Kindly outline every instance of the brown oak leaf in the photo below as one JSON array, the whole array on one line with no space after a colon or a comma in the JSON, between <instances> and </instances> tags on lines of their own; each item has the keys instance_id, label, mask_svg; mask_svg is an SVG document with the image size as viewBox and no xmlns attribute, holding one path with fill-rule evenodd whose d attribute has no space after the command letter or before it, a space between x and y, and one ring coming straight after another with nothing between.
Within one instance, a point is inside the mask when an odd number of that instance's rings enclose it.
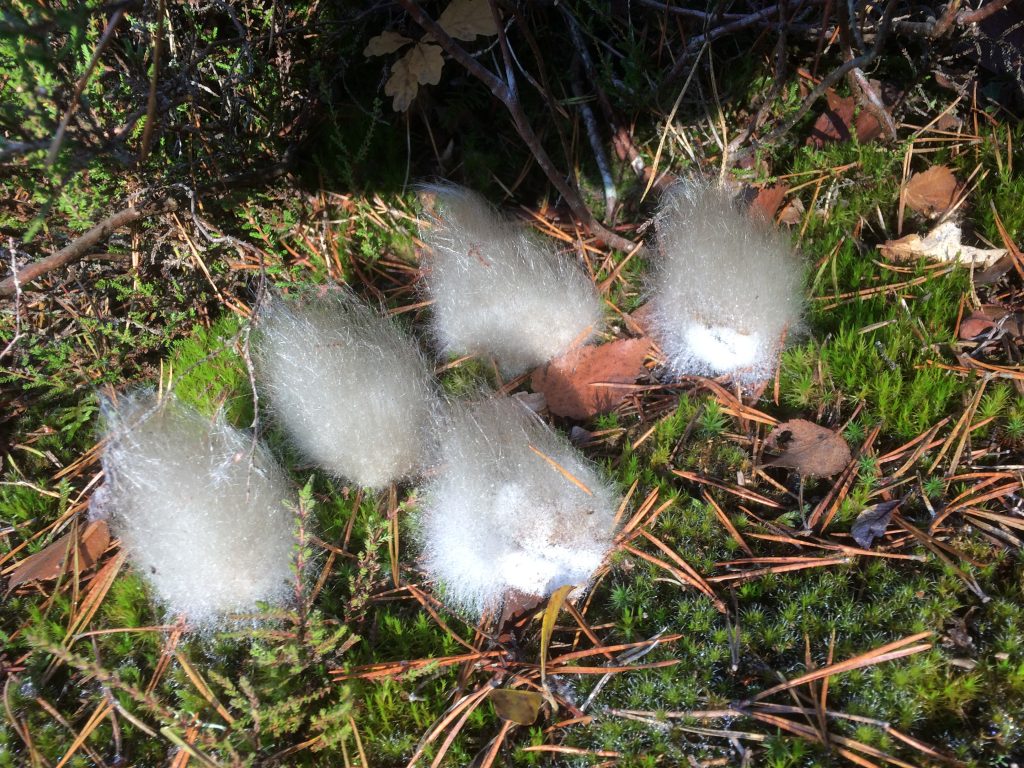
<instances>
[{"instance_id":1,"label":"brown oak leaf","mask_svg":"<svg viewBox=\"0 0 1024 768\"><path fill-rule=\"evenodd\" d=\"M950 209L956 200L958 185L957 179L947 166L933 166L927 170L913 175L908 181L903 190L905 204L913 210L931 217L937 217Z\"/></svg>"},{"instance_id":2,"label":"brown oak leaf","mask_svg":"<svg viewBox=\"0 0 1024 768\"><path fill-rule=\"evenodd\" d=\"M385 84L384 93L393 98L393 109L397 112L406 111L416 95L420 84L435 84L439 83L444 61L441 48L434 44L420 42L408 50L406 54L392 65L391 75Z\"/></svg>"},{"instance_id":3,"label":"brown oak leaf","mask_svg":"<svg viewBox=\"0 0 1024 768\"><path fill-rule=\"evenodd\" d=\"M819 477L831 477L845 468L852 458L851 450L843 437L834 431L803 419L794 419L777 425L766 438L765 449L773 453L780 451L780 455L763 462L763 466L775 466L795 469L803 475Z\"/></svg>"},{"instance_id":4,"label":"brown oak leaf","mask_svg":"<svg viewBox=\"0 0 1024 768\"><path fill-rule=\"evenodd\" d=\"M544 393L549 410L554 414L578 420L583 420L615 408L631 391L629 387L607 386L617 384L632 385L645 370L643 363L650 347L649 338L622 339L598 346L587 346L572 351L535 370L531 382L534 391Z\"/></svg>"},{"instance_id":5,"label":"brown oak leaf","mask_svg":"<svg viewBox=\"0 0 1024 768\"><path fill-rule=\"evenodd\" d=\"M453 38L465 41L473 41L478 35L487 36L496 35L498 31L489 0L453 0L442 13L438 19L438 24Z\"/></svg>"},{"instance_id":6,"label":"brown oak leaf","mask_svg":"<svg viewBox=\"0 0 1024 768\"><path fill-rule=\"evenodd\" d=\"M370 39L363 52L364 57L372 57L386 55L395 52L407 44L413 42L410 38L404 36L394 31L388 30Z\"/></svg>"}]
</instances>

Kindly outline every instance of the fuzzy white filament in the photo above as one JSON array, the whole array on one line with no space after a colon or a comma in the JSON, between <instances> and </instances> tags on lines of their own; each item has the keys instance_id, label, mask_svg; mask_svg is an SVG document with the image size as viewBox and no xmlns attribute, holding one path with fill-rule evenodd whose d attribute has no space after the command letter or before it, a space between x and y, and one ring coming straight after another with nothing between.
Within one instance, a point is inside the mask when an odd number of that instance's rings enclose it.
<instances>
[{"instance_id":1,"label":"fuzzy white filament","mask_svg":"<svg viewBox=\"0 0 1024 768\"><path fill-rule=\"evenodd\" d=\"M295 302L275 297L259 317L255 361L258 378L269 395L272 410L295 445L304 455L334 475L369 488L381 488L413 474L423 462L435 401L433 374L417 344L393 322L346 290L337 290L324 297L307 296Z\"/></svg>"},{"instance_id":2,"label":"fuzzy white filament","mask_svg":"<svg viewBox=\"0 0 1024 768\"><path fill-rule=\"evenodd\" d=\"M602 323L602 305L592 282L574 262L558 253L553 244L519 224L500 216L477 194L452 185L428 186L424 192L435 200L435 216L420 232L430 250L425 280L432 305L433 332L443 354L492 355L506 374L514 375L552 359L599 331Z\"/></svg>"},{"instance_id":3,"label":"fuzzy white filament","mask_svg":"<svg viewBox=\"0 0 1024 768\"><path fill-rule=\"evenodd\" d=\"M612 541L616 504L614 491L599 474L571 445L515 400L494 398L469 405L456 406L441 438L439 465L425 491L419 531L423 552L422 563L428 574L442 584L446 598L455 606L478 615L486 608L496 607L510 590L544 597L563 584L586 586L606 555Z\"/></svg>"},{"instance_id":4,"label":"fuzzy white filament","mask_svg":"<svg viewBox=\"0 0 1024 768\"><path fill-rule=\"evenodd\" d=\"M294 514L288 480L270 456L253 443L252 435L205 416L169 397L160 402L153 394L140 394L103 402L107 433L102 463L106 477L101 510L109 515L113 529L139 573L148 580L171 616L184 614L191 624L202 627L216 623L224 614L254 611L257 601L280 602L288 598L293 585Z\"/></svg>"},{"instance_id":5,"label":"fuzzy white filament","mask_svg":"<svg viewBox=\"0 0 1024 768\"><path fill-rule=\"evenodd\" d=\"M675 374L721 375L730 373L738 382L753 383L771 376L784 333L798 330L802 308L802 265L785 237L766 223L754 221L737 209L726 189L712 183L693 180L678 183L665 194L656 222L659 257L651 298L651 327Z\"/></svg>"}]
</instances>

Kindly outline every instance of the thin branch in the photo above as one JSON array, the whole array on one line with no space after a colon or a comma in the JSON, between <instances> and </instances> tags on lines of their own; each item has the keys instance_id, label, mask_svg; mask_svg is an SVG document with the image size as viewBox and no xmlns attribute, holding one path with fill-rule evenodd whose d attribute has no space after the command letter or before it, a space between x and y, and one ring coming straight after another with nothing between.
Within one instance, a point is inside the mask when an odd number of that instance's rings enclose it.
<instances>
[{"instance_id":1,"label":"thin branch","mask_svg":"<svg viewBox=\"0 0 1024 768\"><path fill-rule=\"evenodd\" d=\"M149 153L154 127L154 122L156 118L157 100L157 87L160 64L160 57L163 39L163 33L166 13L165 8L165 0L159 0L157 11L158 15L158 22L153 47L153 60L152 64L153 70L150 83L150 89L147 104L146 121L138 157L138 164L141 165L146 159Z\"/></svg>"},{"instance_id":2,"label":"thin branch","mask_svg":"<svg viewBox=\"0 0 1024 768\"><path fill-rule=\"evenodd\" d=\"M0 283L0 299L19 295L21 286L33 281L45 274L83 257L89 249L108 237L115 231L143 217L176 209L178 204L171 198L166 198L151 206L130 206L108 217L76 239L66 247L26 267Z\"/></svg>"},{"instance_id":3,"label":"thin branch","mask_svg":"<svg viewBox=\"0 0 1024 768\"><path fill-rule=\"evenodd\" d=\"M12 272L11 281L13 282L14 296L15 333L9 342L0 353L0 360L7 356L14 348L23 335L22 328L21 297L22 297L21 282L17 267L17 252L13 238L9 238L8 243Z\"/></svg>"},{"instance_id":4,"label":"thin branch","mask_svg":"<svg viewBox=\"0 0 1024 768\"><path fill-rule=\"evenodd\" d=\"M112 38L114 31L125 14L125 8L121 7L116 9L110 17L94 52L83 74L77 84L70 103L61 120L47 153L46 164L51 165L55 162L67 127L78 106L81 95L99 61L100 56Z\"/></svg>"}]
</instances>

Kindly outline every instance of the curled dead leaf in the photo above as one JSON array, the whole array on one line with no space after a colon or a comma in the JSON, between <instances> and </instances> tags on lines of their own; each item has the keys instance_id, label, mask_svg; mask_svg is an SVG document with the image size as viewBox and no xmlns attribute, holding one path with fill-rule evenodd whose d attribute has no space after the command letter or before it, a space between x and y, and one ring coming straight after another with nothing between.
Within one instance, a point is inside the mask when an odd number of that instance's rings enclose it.
<instances>
[{"instance_id":1,"label":"curled dead leaf","mask_svg":"<svg viewBox=\"0 0 1024 768\"><path fill-rule=\"evenodd\" d=\"M958 334L960 339L966 340L975 338L988 331L995 326L995 323L981 312L975 312L961 321Z\"/></svg>"},{"instance_id":2,"label":"curled dead leaf","mask_svg":"<svg viewBox=\"0 0 1024 768\"><path fill-rule=\"evenodd\" d=\"M1006 249L984 249L961 244L962 233L958 225L947 220L923 237L913 234L880 245L879 250L886 256L898 261L913 261L923 257L937 261L962 263L985 267L990 266L1007 254Z\"/></svg>"},{"instance_id":3,"label":"curled dead leaf","mask_svg":"<svg viewBox=\"0 0 1024 768\"><path fill-rule=\"evenodd\" d=\"M628 386L615 387L615 385L632 385L644 372L644 360L650 348L650 341L646 338L618 340L598 346L586 346L572 351L535 370L531 382L533 390L545 394L548 408L551 412L564 417L582 420L615 408L631 391Z\"/></svg>"},{"instance_id":4,"label":"curled dead leaf","mask_svg":"<svg viewBox=\"0 0 1024 768\"><path fill-rule=\"evenodd\" d=\"M74 567L75 557L72 538L73 533L69 533L55 541L42 550L22 560L12 572L8 584L8 591L13 590L18 585L32 581L57 579L65 570L67 565ZM95 564L106 549L110 541L109 528L104 520L90 522L81 533L78 542L77 564L80 573Z\"/></svg>"},{"instance_id":5,"label":"curled dead leaf","mask_svg":"<svg viewBox=\"0 0 1024 768\"><path fill-rule=\"evenodd\" d=\"M763 466L775 466L795 469L803 475L819 477L831 477L845 468L852 458L851 450L843 437L835 431L803 419L794 419L778 424L766 438L765 449L779 455L763 462Z\"/></svg>"},{"instance_id":6,"label":"curled dead leaf","mask_svg":"<svg viewBox=\"0 0 1024 768\"><path fill-rule=\"evenodd\" d=\"M485 36L492 36L497 34L498 30L489 0L453 0L442 13L438 19L438 24L453 38L465 41L473 41L478 35Z\"/></svg>"},{"instance_id":7,"label":"curled dead leaf","mask_svg":"<svg viewBox=\"0 0 1024 768\"><path fill-rule=\"evenodd\" d=\"M947 166L933 166L927 170L913 175L905 186L903 191L905 204L913 210L931 217L936 217L948 211L953 205L956 199L959 185L952 171Z\"/></svg>"},{"instance_id":8,"label":"curled dead leaf","mask_svg":"<svg viewBox=\"0 0 1024 768\"><path fill-rule=\"evenodd\" d=\"M407 44L413 42L411 39L391 30L387 30L370 39L363 52L364 57L368 58L390 54L398 50Z\"/></svg>"},{"instance_id":9,"label":"curled dead leaf","mask_svg":"<svg viewBox=\"0 0 1024 768\"><path fill-rule=\"evenodd\" d=\"M851 529L851 534L859 546L865 549L870 549L875 539L883 536L894 511L902 504L903 499L881 502L865 509L859 514Z\"/></svg>"},{"instance_id":10,"label":"curled dead leaf","mask_svg":"<svg viewBox=\"0 0 1024 768\"><path fill-rule=\"evenodd\" d=\"M789 191L789 186L783 183L760 188L750 205L749 214L753 217L759 217L769 222L773 222Z\"/></svg>"},{"instance_id":11,"label":"curled dead leaf","mask_svg":"<svg viewBox=\"0 0 1024 768\"><path fill-rule=\"evenodd\" d=\"M385 85L384 91L387 96L393 97L393 109L397 112L406 111L417 94L420 84L435 84L439 83L444 61L441 48L434 44L420 42L408 50L405 55L392 65L391 74Z\"/></svg>"}]
</instances>

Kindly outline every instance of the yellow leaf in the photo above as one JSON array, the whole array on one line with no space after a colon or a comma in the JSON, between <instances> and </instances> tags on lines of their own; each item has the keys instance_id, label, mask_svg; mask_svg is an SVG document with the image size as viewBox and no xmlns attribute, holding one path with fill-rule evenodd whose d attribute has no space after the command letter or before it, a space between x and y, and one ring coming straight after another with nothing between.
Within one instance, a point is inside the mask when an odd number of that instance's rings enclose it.
<instances>
[{"instance_id":1,"label":"yellow leaf","mask_svg":"<svg viewBox=\"0 0 1024 768\"><path fill-rule=\"evenodd\" d=\"M495 711L501 719L523 725L532 725L536 720L543 702L543 697L535 691L526 691L496 688L492 690L489 696Z\"/></svg>"},{"instance_id":2,"label":"yellow leaf","mask_svg":"<svg viewBox=\"0 0 1024 768\"><path fill-rule=\"evenodd\" d=\"M442 13L438 20L439 25L453 38L466 41L473 41L478 35L492 36L497 34L497 26L488 0L453 0Z\"/></svg>"},{"instance_id":3,"label":"yellow leaf","mask_svg":"<svg viewBox=\"0 0 1024 768\"><path fill-rule=\"evenodd\" d=\"M444 63L440 47L433 44L418 43L391 67L391 75L385 84L384 93L393 97L393 109L397 112L406 111L417 93L420 84L435 84L439 82L442 68Z\"/></svg>"},{"instance_id":4,"label":"yellow leaf","mask_svg":"<svg viewBox=\"0 0 1024 768\"><path fill-rule=\"evenodd\" d=\"M398 50L407 44L414 41L394 31L384 31L383 33L370 39L363 52L364 57L371 57L389 54Z\"/></svg>"},{"instance_id":5,"label":"yellow leaf","mask_svg":"<svg viewBox=\"0 0 1024 768\"><path fill-rule=\"evenodd\" d=\"M574 585L565 585L558 588L551 596L543 614L541 634L540 661L541 683L545 685L548 649L556 620L567 595L572 591Z\"/></svg>"}]
</instances>

